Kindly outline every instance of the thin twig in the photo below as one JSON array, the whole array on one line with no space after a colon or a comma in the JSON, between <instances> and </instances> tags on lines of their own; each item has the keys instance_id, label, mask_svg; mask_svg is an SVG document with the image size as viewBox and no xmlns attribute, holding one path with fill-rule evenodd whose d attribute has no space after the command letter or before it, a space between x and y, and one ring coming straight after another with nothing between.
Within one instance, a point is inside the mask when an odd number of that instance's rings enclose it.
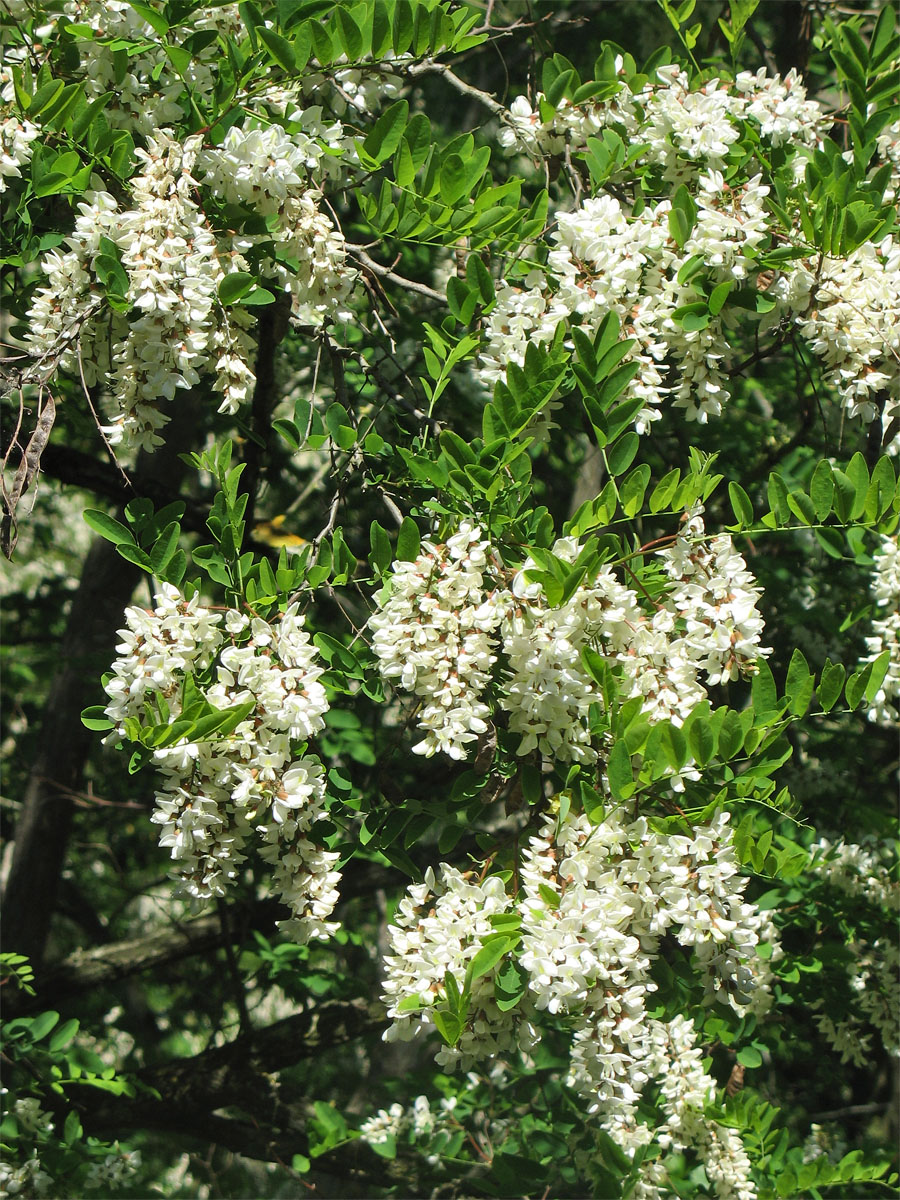
<instances>
[{"instance_id":1,"label":"thin twig","mask_svg":"<svg viewBox=\"0 0 900 1200\"><path fill-rule=\"evenodd\" d=\"M397 274L390 268L374 261L360 245L347 244L346 248L350 255L356 258L363 268L380 278L385 279L405 289L425 296L432 300L443 304L446 299L443 295L430 287L417 281L411 280Z\"/></svg>"},{"instance_id":2,"label":"thin twig","mask_svg":"<svg viewBox=\"0 0 900 1200\"><path fill-rule=\"evenodd\" d=\"M439 75L455 89L463 95L476 100L489 110L494 116L503 117L506 113L506 107L488 93L467 83L458 77L447 65L431 60L411 65L406 72L412 77L430 74Z\"/></svg>"}]
</instances>

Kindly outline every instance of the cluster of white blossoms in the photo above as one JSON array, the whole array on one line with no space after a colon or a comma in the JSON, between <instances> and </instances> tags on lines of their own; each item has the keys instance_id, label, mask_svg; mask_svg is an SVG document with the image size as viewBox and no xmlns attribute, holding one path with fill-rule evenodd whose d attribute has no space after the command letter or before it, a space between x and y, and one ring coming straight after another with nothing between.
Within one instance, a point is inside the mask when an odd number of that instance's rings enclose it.
<instances>
[{"instance_id":1,"label":"cluster of white blossoms","mask_svg":"<svg viewBox=\"0 0 900 1200\"><path fill-rule=\"evenodd\" d=\"M185 114L179 101L187 83L196 101L212 99L218 76L218 63L223 50L215 37L191 54L183 79L173 70L163 42L152 27L137 10L123 0L67 0L63 10L69 21L91 28L93 36L73 38L88 99L107 96L103 114L112 126L148 136L154 135L159 128L182 121ZM199 7L191 13L190 27L193 34L209 31L240 38L243 26L236 2L217 6ZM131 48L124 66L110 46L125 42Z\"/></svg>"},{"instance_id":2,"label":"cluster of white blossoms","mask_svg":"<svg viewBox=\"0 0 900 1200\"><path fill-rule=\"evenodd\" d=\"M39 128L30 122L13 116L0 122L0 195L7 189L6 178L21 178L21 167L30 162L33 153L31 144L38 136L40 132Z\"/></svg>"},{"instance_id":3,"label":"cluster of white blossoms","mask_svg":"<svg viewBox=\"0 0 900 1200\"><path fill-rule=\"evenodd\" d=\"M409 1040L435 1027L430 1011L447 999L446 976L451 974L461 995L465 989L467 968L488 936L497 932L493 919L511 913L513 904L500 877L492 875L480 880L474 871L464 873L442 862L438 880L429 866L422 884L411 885L399 905L389 930L391 953L385 956L384 997L392 1023L384 1035L386 1041ZM455 1046L442 1045L435 1059L442 1067L467 1069L494 1055L506 1055L518 1049L528 1051L538 1037L528 1018L529 1005L502 1012L495 999L495 981L499 966L473 980L465 1025Z\"/></svg>"},{"instance_id":4,"label":"cluster of white blossoms","mask_svg":"<svg viewBox=\"0 0 900 1200\"><path fill-rule=\"evenodd\" d=\"M220 411L234 414L254 387L254 317L244 306L220 304L217 291L227 273L251 270L246 254L255 251L254 268L290 294L293 317L305 327L347 317L346 300L358 276L349 266L343 236L323 206L320 182L335 172L354 145L338 121L324 118L322 107L298 108L295 95L277 85L245 99L254 113L243 128L230 128L220 145L203 147L200 134L180 143L169 129L184 120L181 100L186 84L195 100L213 96L221 47L214 36L190 58L184 77L174 70L162 43L138 10L120 0L67 0L65 17L94 34L74 39L87 100L104 98L103 120L138 136L141 168L129 182L130 199L120 204L94 176L64 250L50 250L41 262L46 282L37 292L28 319L27 347L40 374L48 380L59 369L81 376L87 386L103 385L112 420L106 432L111 443L151 450L161 444L160 429L169 420L165 404L207 375L222 398ZM37 127L11 117L0 125L0 188L28 162ZM209 196L249 209L272 225L265 233L227 232L203 210ZM193 33L242 37L244 26L236 4L198 9L191 19ZM109 44L133 45L124 70ZM12 99L12 81L4 72L2 97ZM107 292L122 296L127 305L106 304ZM125 286L111 259L118 259L126 281Z\"/></svg>"},{"instance_id":5,"label":"cluster of white blossoms","mask_svg":"<svg viewBox=\"0 0 900 1200\"><path fill-rule=\"evenodd\" d=\"M200 145L199 137L179 143L168 130L160 130L145 149L135 150L145 169L131 181L133 207L122 211L108 191L89 191L65 253L51 251L41 263L48 283L37 291L30 311L28 345L37 363L81 372L86 384L104 383L110 390L116 415L106 431L111 441L151 450L163 442L157 431L170 419L159 403L198 383L202 372L215 371L224 411L235 412L254 381L247 362L254 350L247 329L253 320L240 309L223 310L216 293L226 273L247 264L222 253L203 213L191 195L197 184L191 174ZM131 311L126 316L111 312L103 302L106 291L99 272L116 263L102 239L112 242L128 284L122 291Z\"/></svg>"},{"instance_id":6,"label":"cluster of white blossoms","mask_svg":"<svg viewBox=\"0 0 900 1200\"><path fill-rule=\"evenodd\" d=\"M35 1196L41 1197L50 1195L54 1182L53 1178L43 1167L39 1156L35 1152L21 1164L15 1164L10 1161L0 1162L0 1197L22 1196L27 1197Z\"/></svg>"},{"instance_id":7,"label":"cluster of white blossoms","mask_svg":"<svg viewBox=\"0 0 900 1200\"><path fill-rule=\"evenodd\" d=\"M701 1068L702 1053L691 1022L680 1018L667 1024L649 1015L648 1006L656 986L650 974L666 937L690 949L705 1003L726 1002L740 1012L764 1013L771 1006L771 961L782 953L769 917L742 898L747 880L740 875L727 813L687 834L655 832L644 817L631 818L616 807L595 826L583 815L551 813L525 851L516 876L522 888L517 898L509 897L501 877L466 875L442 863L438 882L430 870L423 884L410 886L390 929L391 954L386 957L385 997L392 1022L385 1039L408 1038L434 1029L433 1009L447 1000L445 976L450 973L463 993L467 968L485 941L517 913L521 922L521 942L515 956L528 984L521 1004L503 1013L496 1004L495 982L504 960L473 981L464 1027L455 1047L442 1046L436 1059L444 1067L468 1067L489 1056L529 1050L542 1010L565 1022L572 1038L568 1084L587 1100L588 1110L623 1150L630 1153L652 1141L654 1133L638 1112L643 1090L652 1080L660 1080L665 1124L656 1132L665 1148L693 1148L702 1157L718 1195L750 1198L754 1192L740 1138L704 1116L703 1107L714 1100L715 1082ZM758 946L768 942L769 958L759 957Z\"/></svg>"},{"instance_id":8,"label":"cluster of white blossoms","mask_svg":"<svg viewBox=\"0 0 900 1200\"><path fill-rule=\"evenodd\" d=\"M826 1040L840 1055L842 1063L852 1063L858 1067L865 1067L870 1061L872 1053L872 1028L876 1031L887 1054L896 1057L900 1056L900 1035L898 1031L897 1014L900 1009L900 952L895 937L876 938L872 943L848 942L851 960L846 969L851 1001L845 1013L837 1017L821 998L811 1004L817 1026Z\"/></svg>"},{"instance_id":9,"label":"cluster of white blossoms","mask_svg":"<svg viewBox=\"0 0 900 1200\"><path fill-rule=\"evenodd\" d=\"M88 1191L102 1191L106 1194L114 1195L125 1191L133 1177L141 1166L141 1155L139 1151L122 1151L117 1141L103 1160L92 1164L84 1180L84 1188Z\"/></svg>"},{"instance_id":10,"label":"cluster of white blossoms","mask_svg":"<svg viewBox=\"0 0 900 1200\"><path fill-rule=\"evenodd\" d=\"M253 390L255 345L250 330L255 320L244 307L221 305L217 293L227 274L250 269L245 255L257 242L276 240L285 262L269 260L260 267L291 295L293 315L305 326L338 316L357 276L348 266L342 235L319 209L320 193L308 182L307 171L317 160L311 138L272 126L265 129L231 130L221 148L202 150L199 136L179 143L169 130L160 129L137 154L145 169L131 180L132 206L122 210L107 191L88 192L65 253L50 251L41 264L48 281L37 292L30 311L28 346L38 365L50 376L57 367L82 374L86 384L105 384L115 413L107 432L110 442L151 450L163 442L158 430L171 418L162 405L209 374L221 398L220 411L234 414ZM213 193L245 204L276 220L273 231L265 235L217 237L197 200L198 176ZM112 242L127 281L128 316L109 310L100 272L111 267L103 238Z\"/></svg>"},{"instance_id":11,"label":"cluster of white blossoms","mask_svg":"<svg viewBox=\"0 0 900 1200\"><path fill-rule=\"evenodd\" d=\"M348 264L343 234L320 208L322 194L311 182L311 177L327 154L318 140L301 130L290 135L280 124L261 127L253 121L245 129L231 128L221 145L204 151L197 165L206 187L229 203L245 205L269 219L266 233L235 238L235 248L245 253L256 244L275 242L278 258L266 257L259 266L265 276L274 278L291 296L293 314L302 325L320 325L328 318L350 319L343 307L357 277ZM312 113L318 125L320 109Z\"/></svg>"},{"instance_id":12,"label":"cluster of white blossoms","mask_svg":"<svg viewBox=\"0 0 900 1200\"><path fill-rule=\"evenodd\" d=\"M900 242L888 236L877 244L866 242L844 259L831 257L797 262L789 272L780 272L772 289L779 302L763 324L789 316L822 364L827 382L836 390L848 415L869 422L879 418L886 428L900 411Z\"/></svg>"},{"instance_id":13,"label":"cluster of white blossoms","mask_svg":"<svg viewBox=\"0 0 900 1200\"><path fill-rule=\"evenodd\" d=\"M726 307L695 321L689 305L705 307L701 281L711 286L751 277L757 248L767 238L770 219L764 207L768 190L757 175L740 187L727 187L720 173L711 170L700 177L695 197L696 223L682 247L676 246L669 233L670 199L648 205L635 217L616 198L603 194L587 200L573 213L560 213L545 267L532 269L521 283L499 282L496 303L486 321L486 342L479 374L486 383L503 377L508 360L521 364L529 342L550 343L561 324L576 324L591 336L611 310L618 316L623 335L635 342L623 361L639 363L640 369L624 396L645 401L636 423L641 430L660 415L660 406L666 398L700 422L719 414L729 394L728 324L733 318ZM699 267L686 273L682 270L693 258Z\"/></svg>"},{"instance_id":14,"label":"cluster of white blossoms","mask_svg":"<svg viewBox=\"0 0 900 1200\"><path fill-rule=\"evenodd\" d=\"M438 1111L432 1109L427 1096L419 1094L410 1106L405 1108L399 1103L393 1103L388 1110L380 1109L376 1115L362 1122L359 1128L360 1137L371 1145L384 1144L390 1137L397 1138L410 1133L415 1139L429 1137L444 1124L456 1100L442 1100Z\"/></svg>"},{"instance_id":15,"label":"cluster of white blossoms","mask_svg":"<svg viewBox=\"0 0 900 1200\"><path fill-rule=\"evenodd\" d=\"M852 958L848 966L848 980L852 1004L845 1015L836 1017L821 1000L814 1005L819 1030L840 1054L842 1061L864 1066L871 1052L871 1031L866 1031L867 1024L877 1030L887 1054L900 1055L900 1033L897 1026L897 1013L900 1009L900 949L892 937L880 937L870 941L852 939L846 944ZM869 837L860 844L820 837L810 848L812 871L829 886L893 914L900 910L900 881L897 874L897 841Z\"/></svg>"},{"instance_id":16,"label":"cluster of white blossoms","mask_svg":"<svg viewBox=\"0 0 900 1200\"><path fill-rule=\"evenodd\" d=\"M858 896L889 911L900 910L900 882L896 871L898 847L896 842L869 837L861 843L849 843L840 838L835 841L821 836L810 848L811 870L828 884L851 896Z\"/></svg>"},{"instance_id":17,"label":"cluster of white blossoms","mask_svg":"<svg viewBox=\"0 0 900 1200\"><path fill-rule=\"evenodd\" d=\"M875 553L870 589L875 608L871 625L872 633L866 637L867 651L864 662L874 661L886 650L891 651L888 669L868 715L870 720L894 728L900 720L900 535L882 537L881 545Z\"/></svg>"},{"instance_id":18,"label":"cluster of white blossoms","mask_svg":"<svg viewBox=\"0 0 900 1200\"><path fill-rule=\"evenodd\" d=\"M623 700L640 696L644 714L652 721L667 719L680 725L707 695L706 687L753 672L758 659L770 652L759 644L764 622L756 605L762 593L727 534L707 539L699 504L688 513L672 545L659 552L669 584L649 613L637 591L622 584L608 565L581 583L567 601L553 607L533 575L537 565L529 558L518 572L507 571L479 530L466 522L444 546L425 542L415 563L394 563L390 594L371 619L372 644L384 680L425 700L418 722L427 735L414 749L429 756L440 750L457 759L466 757L477 737L487 731L490 709L484 697L493 677L499 708L509 715L509 729L520 736L518 754L536 751L555 760L590 763L603 755L591 731L591 707L603 704L602 693L583 660L583 650L595 650L620 673L619 690ZM556 558L573 563L581 548L573 538L563 538L552 548ZM503 669L491 672L502 650Z\"/></svg>"},{"instance_id":19,"label":"cluster of white blossoms","mask_svg":"<svg viewBox=\"0 0 900 1200\"><path fill-rule=\"evenodd\" d=\"M465 757L472 743L487 730L488 707L481 697L496 659L491 635L501 620L500 601L485 592L485 577L490 547L477 528L465 521L445 545L423 541L420 553L414 562L395 561L388 594L368 623L373 632L372 644L382 676L425 701L417 722L426 735L413 751L428 756L440 750L457 760Z\"/></svg>"},{"instance_id":20,"label":"cluster of white blossoms","mask_svg":"<svg viewBox=\"0 0 900 1200\"><path fill-rule=\"evenodd\" d=\"M634 94L624 81L622 57L617 56L618 90L606 99L591 99L577 106L565 98L545 120L541 112L542 94L538 94L535 110L523 96L513 101L500 142L509 150L520 149L537 156L585 150L589 137L601 135L605 128L616 129L628 144L640 147L639 161L661 168L665 180L682 182L704 168L723 168L729 147L740 137L740 122L755 124L759 137L776 148L790 141L815 147L831 123L818 103L807 100L805 88L794 70L782 79L761 69L757 73L741 72L733 83L713 78L692 92L687 74L675 64L658 68L654 81L645 83L641 90Z\"/></svg>"},{"instance_id":21,"label":"cluster of white blossoms","mask_svg":"<svg viewBox=\"0 0 900 1200\"><path fill-rule=\"evenodd\" d=\"M164 780L151 821L161 826L160 845L170 850L180 894L200 900L224 896L235 879L255 833L262 859L272 865L271 886L292 913L280 926L297 942L327 936L338 927L327 920L337 901L337 854L325 850L312 838L314 824L324 816L325 778L321 762L313 755L295 756L294 743L305 742L323 728L328 704L315 651L295 604L270 622L232 609L222 614L185 599L174 587L165 584L156 597L154 611L129 607L111 679L105 684L109 700L105 713L115 726L114 741L133 735L140 726L173 724L202 699L219 711L244 706L244 716L231 731L191 740L190 732L171 745L156 746L152 757ZM208 676L212 681L201 687L197 676Z\"/></svg>"},{"instance_id":22,"label":"cluster of white blossoms","mask_svg":"<svg viewBox=\"0 0 900 1200\"><path fill-rule=\"evenodd\" d=\"M898 407L900 376L900 254L896 237L865 244L843 258L799 257L767 276L757 264L762 249L784 232L767 209L768 190L758 175L735 187L724 182L727 155L744 122L755 126L762 145L794 147L798 182L807 162L803 149L818 146L831 120L818 104L807 100L798 78L741 73L732 84L713 80L691 93L686 75L678 67L665 67L635 96L622 81L617 95L575 106L564 99L547 121L522 98L514 100L501 141L539 155L584 151L588 138L609 129L639 153L627 170L646 165L668 185L687 184L696 210L693 229L684 244L678 247L669 232L670 200L647 205L636 213L606 191L582 203L573 213L559 213L546 263L516 282L499 281L496 304L487 321L481 376L488 385L503 376L508 360L521 364L528 342L549 343L560 326L578 325L591 334L610 310L618 314L624 336L635 340L627 359L641 365L625 396L646 401L635 426L645 431L665 399L701 422L719 414L730 393L729 373L734 366L727 332L736 318L725 295L710 304L715 286L736 280L750 298L740 300L745 309L762 292L760 331L787 324L796 328L820 360L848 415L889 424ZM887 161L897 161L896 131L886 130L878 144ZM794 232L799 245L805 241L798 219Z\"/></svg>"}]
</instances>

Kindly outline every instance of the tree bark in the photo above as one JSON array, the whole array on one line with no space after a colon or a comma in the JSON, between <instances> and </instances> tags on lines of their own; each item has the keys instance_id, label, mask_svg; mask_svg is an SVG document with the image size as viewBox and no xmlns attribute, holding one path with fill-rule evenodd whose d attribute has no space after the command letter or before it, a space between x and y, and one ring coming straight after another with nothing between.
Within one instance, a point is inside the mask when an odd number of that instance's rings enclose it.
<instances>
[{"instance_id":1,"label":"tree bark","mask_svg":"<svg viewBox=\"0 0 900 1200\"><path fill-rule=\"evenodd\" d=\"M81 789L85 764L97 736L83 727L79 713L96 698L99 677L113 659L117 630L142 572L122 558L111 543L98 538L91 545L72 602L61 647L59 668L50 685L41 724L40 748L31 768L16 829L13 857L3 899L4 949L27 955L37 968L44 955L73 817L72 795ZM148 492L175 495L186 470L179 457L196 423L195 398L184 397L166 431L168 440L152 455L140 454L132 483L134 496Z\"/></svg>"}]
</instances>

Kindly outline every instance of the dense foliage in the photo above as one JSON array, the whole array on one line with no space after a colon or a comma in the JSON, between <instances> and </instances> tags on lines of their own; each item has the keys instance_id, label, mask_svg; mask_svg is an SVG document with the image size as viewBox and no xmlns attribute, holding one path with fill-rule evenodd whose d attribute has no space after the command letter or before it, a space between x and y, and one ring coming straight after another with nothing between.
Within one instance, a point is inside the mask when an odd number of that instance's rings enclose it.
<instances>
[{"instance_id":1,"label":"dense foliage","mask_svg":"<svg viewBox=\"0 0 900 1200\"><path fill-rule=\"evenodd\" d=\"M900 686L900 294L898 42L891 5L832 18L805 4L585 4L439 0L4 1L0 123L4 282L4 583L4 1090L2 1196L341 1196L852 1197L896 1192L898 1002L896 784Z\"/></svg>"}]
</instances>

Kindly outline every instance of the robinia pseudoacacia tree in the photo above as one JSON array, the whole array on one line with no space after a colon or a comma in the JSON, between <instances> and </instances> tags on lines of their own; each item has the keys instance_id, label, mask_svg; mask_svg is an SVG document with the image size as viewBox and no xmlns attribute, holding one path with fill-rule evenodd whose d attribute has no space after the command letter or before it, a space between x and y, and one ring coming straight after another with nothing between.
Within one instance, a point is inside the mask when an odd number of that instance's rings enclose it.
<instances>
[{"instance_id":1,"label":"robinia pseudoacacia tree","mask_svg":"<svg viewBox=\"0 0 900 1200\"><path fill-rule=\"evenodd\" d=\"M824 1197L893 1194L898 988L895 814L900 645L897 469L900 364L898 41L890 4L836 22L812 4L588 4L437 0L49 0L3 0L0 153L5 275L4 520L7 698L4 715L6 1084L0 1195L197 1196Z\"/></svg>"}]
</instances>

